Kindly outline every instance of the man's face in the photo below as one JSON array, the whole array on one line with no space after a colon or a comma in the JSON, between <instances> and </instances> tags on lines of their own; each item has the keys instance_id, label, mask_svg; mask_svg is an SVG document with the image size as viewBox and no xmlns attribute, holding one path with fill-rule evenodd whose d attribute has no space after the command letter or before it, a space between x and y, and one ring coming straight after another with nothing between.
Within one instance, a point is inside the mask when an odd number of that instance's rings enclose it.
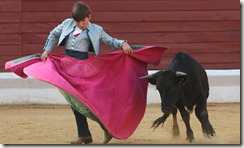
<instances>
[{"instance_id":1,"label":"man's face","mask_svg":"<svg viewBox=\"0 0 244 148\"><path fill-rule=\"evenodd\" d=\"M80 29L85 30L87 28L89 21L91 17L91 15L89 15L89 16L84 18L84 19L79 22L76 22L76 27L77 25Z\"/></svg>"}]
</instances>

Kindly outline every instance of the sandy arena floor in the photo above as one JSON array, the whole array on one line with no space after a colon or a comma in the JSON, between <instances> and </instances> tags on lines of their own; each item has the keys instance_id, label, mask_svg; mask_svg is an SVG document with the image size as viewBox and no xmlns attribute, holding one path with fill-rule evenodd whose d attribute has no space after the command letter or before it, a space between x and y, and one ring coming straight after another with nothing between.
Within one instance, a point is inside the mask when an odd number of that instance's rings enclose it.
<instances>
[{"instance_id":1,"label":"sandy arena floor","mask_svg":"<svg viewBox=\"0 0 244 148\"><path fill-rule=\"evenodd\" d=\"M2 105L0 108L0 143L3 144L69 144L69 141L76 139L76 123L72 112L69 105L18 105L12 106ZM240 109L240 103L228 103L226 104L208 104L209 118L216 132L216 137L212 139L205 139L201 131L201 126L194 114L194 111L191 115L191 126L193 130L195 138L195 144L241 144ZM154 131L150 128L153 121L162 115L159 104L153 104L147 106L145 115L140 124L132 136L125 140L113 139L108 144L188 144L185 140L186 136L185 131L186 131L185 126L178 112L178 121L181 134L179 138L173 139L171 135L172 123L172 117L169 117L163 127L159 127ZM101 144L103 140L103 132L98 123L91 120L88 120L93 139L93 144Z\"/></svg>"}]
</instances>

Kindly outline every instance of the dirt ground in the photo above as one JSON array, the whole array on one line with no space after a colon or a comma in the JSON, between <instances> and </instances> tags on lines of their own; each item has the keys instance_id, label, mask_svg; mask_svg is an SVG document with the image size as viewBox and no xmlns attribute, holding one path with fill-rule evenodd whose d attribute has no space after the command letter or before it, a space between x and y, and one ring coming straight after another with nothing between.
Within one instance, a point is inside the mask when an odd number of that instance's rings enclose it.
<instances>
[{"instance_id":1,"label":"dirt ground","mask_svg":"<svg viewBox=\"0 0 244 148\"><path fill-rule=\"evenodd\" d=\"M74 117L69 105L16 105L12 106L4 105L0 105L0 143L3 144L69 144L70 141L76 139L76 125ZM241 124L240 111L241 113L240 103L212 104L208 104L209 118L216 132L216 137L211 139L205 139L201 131L201 126L194 113L191 114L191 125L195 138L195 144L241 144ZM160 108L160 104L151 104L147 106L145 115L135 132L127 140L112 139L108 144L188 144L185 140L186 136L185 131L186 131L185 126L178 113L178 121L181 135L176 140L171 136L172 122L172 117L169 117L163 127L159 127L154 131L150 128L153 121L162 115ZM88 120L93 139L93 144L101 144L103 140L103 132L98 123L91 120Z\"/></svg>"}]
</instances>

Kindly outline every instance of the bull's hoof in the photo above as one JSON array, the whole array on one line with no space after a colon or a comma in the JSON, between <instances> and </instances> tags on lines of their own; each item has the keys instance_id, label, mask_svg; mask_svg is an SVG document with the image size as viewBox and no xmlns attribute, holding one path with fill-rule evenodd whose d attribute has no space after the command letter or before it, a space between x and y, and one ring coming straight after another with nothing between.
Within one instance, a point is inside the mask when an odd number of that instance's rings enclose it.
<instances>
[{"instance_id":1,"label":"bull's hoof","mask_svg":"<svg viewBox=\"0 0 244 148\"><path fill-rule=\"evenodd\" d=\"M153 122L152 128L154 128L154 131L161 123L162 125L162 127L165 121L165 119L161 117L159 118Z\"/></svg>"},{"instance_id":2,"label":"bull's hoof","mask_svg":"<svg viewBox=\"0 0 244 148\"><path fill-rule=\"evenodd\" d=\"M203 133L204 137L210 139L216 137L216 133L214 131L213 133L207 134L208 133Z\"/></svg>"},{"instance_id":3,"label":"bull's hoof","mask_svg":"<svg viewBox=\"0 0 244 148\"><path fill-rule=\"evenodd\" d=\"M195 141L194 137L189 137L191 138L186 138L186 142L187 140L190 144L194 144L195 142Z\"/></svg>"},{"instance_id":4,"label":"bull's hoof","mask_svg":"<svg viewBox=\"0 0 244 148\"><path fill-rule=\"evenodd\" d=\"M211 139L211 138L216 136L216 134L214 130L210 124L209 126L203 127L203 131L202 129L204 137L207 138Z\"/></svg>"},{"instance_id":5,"label":"bull's hoof","mask_svg":"<svg viewBox=\"0 0 244 148\"><path fill-rule=\"evenodd\" d=\"M187 131L187 136L186 140L190 143L195 143L195 140L194 135L192 131Z\"/></svg>"},{"instance_id":6,"label":"bull's hoof","mask_svg":"<svg viewBox=\"0 0 244 148\"><path fill-rule=\"evenodd\" d=\"M172 132L172 136L175 137L179 137L180 135L179 126L177 125L178 126L173 126Z\"/></svg>"}]
</instances>

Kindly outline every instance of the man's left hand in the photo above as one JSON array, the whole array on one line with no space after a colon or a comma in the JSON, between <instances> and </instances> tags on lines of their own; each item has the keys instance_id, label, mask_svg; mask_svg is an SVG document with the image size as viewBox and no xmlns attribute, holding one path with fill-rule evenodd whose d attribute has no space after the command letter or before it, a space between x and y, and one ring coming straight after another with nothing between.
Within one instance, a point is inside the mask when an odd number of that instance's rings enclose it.
<instances>
[{"instance_id":1,"label":"man's left hand","mask_svg":"<svg viewBox=\"0 0 244 148\"><path fill-rule=\"evenodd\" d=\"M125 41L122 45L122 49L124 50L124 53L128 55L133 53L133 51L129 44L126 42Z\"/></svg>"}]
</instances>

